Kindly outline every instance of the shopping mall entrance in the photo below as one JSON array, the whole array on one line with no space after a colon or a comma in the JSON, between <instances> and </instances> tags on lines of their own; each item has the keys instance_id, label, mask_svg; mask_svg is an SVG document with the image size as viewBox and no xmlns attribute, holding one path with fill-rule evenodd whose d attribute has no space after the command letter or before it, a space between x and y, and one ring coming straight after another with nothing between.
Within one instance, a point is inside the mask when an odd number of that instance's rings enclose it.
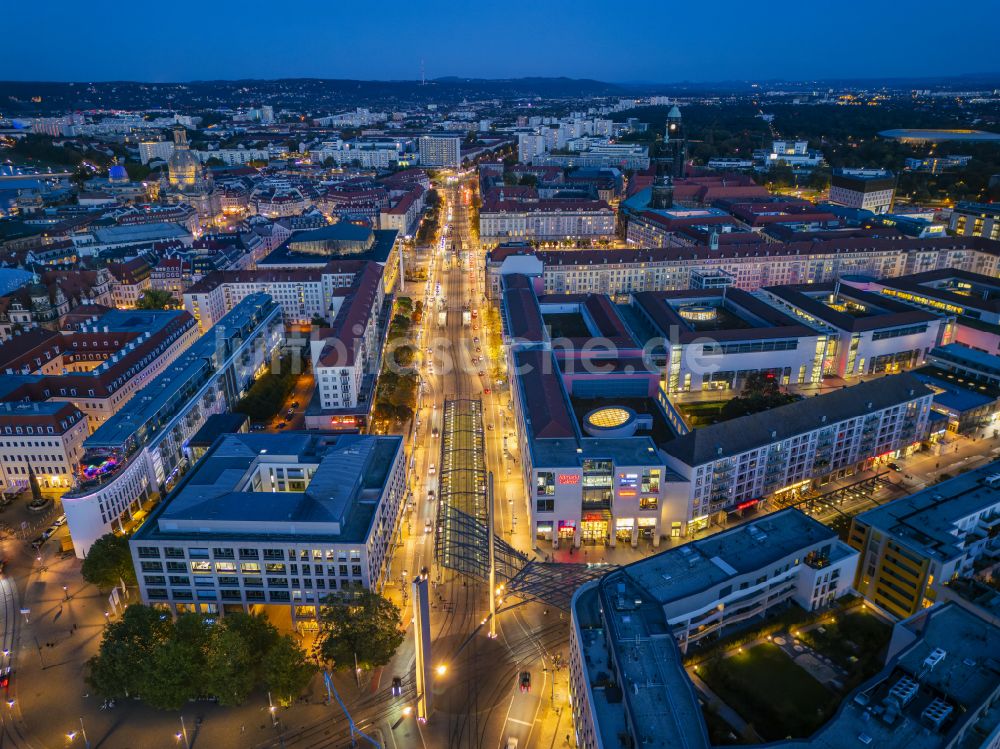
<instances>
[{"instance_id":1,"label":"shopping mall entrance","mask_svg":"<svg viewBox=\"0 0 1000 749\"><path fill-rule=\"evenodd\" d=\"M581 525L581 543L591 545L604 545L607 541L609 536L610 518L610 512L606 511L592 512L585 513Z\"/></svg>"}]
</instances>

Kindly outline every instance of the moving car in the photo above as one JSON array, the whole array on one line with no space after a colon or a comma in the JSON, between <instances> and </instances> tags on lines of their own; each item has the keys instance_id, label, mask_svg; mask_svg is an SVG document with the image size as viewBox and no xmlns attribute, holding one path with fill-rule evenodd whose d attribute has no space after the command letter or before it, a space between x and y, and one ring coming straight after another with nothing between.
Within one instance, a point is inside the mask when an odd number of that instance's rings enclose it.
<instances>
[{"instance_id":1,"label":"moving car","mask_svg":"<svg viewBox=\"0 0 1000 749\"><path fill-rule=\"evenodd\" d=\"M531 677L530 672L526 671L522 671L520 675L519 680L519 687L521 692L529 692L531 687Z\"/></svg>"},{"instance_id":2,"label":"moving car","mask_svg":"<svg viewBox=\"0 0 1000 749\"><path fill-rule=\"evenodd\" d=\"M428 467L428 473L432 476L435 472L435 465L434 463L430 463Z\"/></svg>"},{"instance_id":3,"label":"moving car","mask_svg":"<svg viewBox=\"0 0 1000 749\"><path fill-rule=\"evenodd\" d=\"M506 749L518 749L518 739L513 737L508 737L506 747Z\"/></svg>"},{"instance_id":4,"label":"moving car","mask_svg":"<svg viewBox=\"0 0 1000 749\"><path fill-rule=\"evenodd\" d=\"M429 534L433 531L433 527L432 523L430 519L425 520L424 532Z\"/></svg>"},{"instance_id":5,"label":"moving car","mask_svg":"<svg viewBox=\"0 0 1000 749\"><path fill-rule=\"evenodd\" d=\"M392 679L391 694L394 696L400 696L402 693L402 681L400 677L395 677Z\"/></svg>"},{"instance_id":6,"label":"moving car","mask_svg":"<svg viewBox=\"0 0 1000 749\"><path fill-rule=\"evenodd\" d=\"M891 462L886 465L892 470L898 472L902 471L902 469L898 464L894 462Z\"/></svg>"}]
</instances>

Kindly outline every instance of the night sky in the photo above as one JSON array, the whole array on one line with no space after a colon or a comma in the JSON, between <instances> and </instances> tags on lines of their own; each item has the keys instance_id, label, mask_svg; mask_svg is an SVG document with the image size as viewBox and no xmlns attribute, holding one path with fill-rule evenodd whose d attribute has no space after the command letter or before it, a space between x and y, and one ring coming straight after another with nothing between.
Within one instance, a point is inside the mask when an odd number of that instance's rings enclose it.
<instances>
[{"instance_id":1,"label":"night sky","mask_svg":"<svg viewBox=\"0 0 1000 749\"><path fill-rule=\"evenodd\" d=\"M966 0L951 5L923 0L826 3L784 3L719 0L710 3L661 0L625 3L584 0L509 0L503 3L421 0L258 2L149 3L48 1L6 3L0 47L0 79L97 81L102 80L181 81L203 79L306 77L370 79L419 79L422 58L428 78L447 76L498 78L530 76L566 76L616 82L652 82L930 76L990 72L1000 69L995 50L1000 9L996 0Z\"/></svg>"}]
</instances>

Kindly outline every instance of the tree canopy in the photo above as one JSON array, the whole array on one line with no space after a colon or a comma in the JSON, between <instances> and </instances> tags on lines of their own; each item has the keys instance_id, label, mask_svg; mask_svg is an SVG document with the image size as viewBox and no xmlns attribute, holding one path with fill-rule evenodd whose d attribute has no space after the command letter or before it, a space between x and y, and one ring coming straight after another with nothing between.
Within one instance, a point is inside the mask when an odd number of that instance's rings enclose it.
<instances>
[{"instance_id":1,"label":"tree canopy","mask_svg":"<svg viewBox=\"0 0 1000 749\"><path fill-rule=\"evenodd\" d=\"M91 547L82 564L81 573L85 580L101 589L108 590L123 581L128 586L136 585L136 577L128 541L128 537L109 533L97 539Z\"/></svg>"},{"instance_id":2,"label":"tree canopy","mask_svg":"<svg viewBox=\"0 0 1000 749\"><path fill-rule=\"evenodd\" d=\"M767 410L799 400L799 396L781 391L779 379L772 374L763 372L752 372L746 378L740 395L726 403L722 410L721 414L724 420L755 413Z\"/></svg>"},{"instance_id":3,"label":"tree canopy","mask_svg":"<svg viewBox=\"0 0 1000 749\"><path fill-rule=\"evenodd\" d=\"M88 663L87 682L98 695L107 698L139 697L150 706L162 709L180 709L187 701L204 696L216 697L221 705L233 706L243 704L253 690L266 687L276 694L280 702L287 702L305 687L316 670L291 635L281 635L263 615L232 613L216 621L197 614L182 614L174 622L168 614L146 606L134 605L127 607L121 620L108 624L98 652Z\"/></svg>"},{"instance_id":4,"label":"tree canopy","mask_svg":"<svg viewBox=\"0 0 1000 749\"><path fill-rule=\"evenodd\" d=\"M321 630L315 646L315 653L320 660L331 663L335 670L353 669L356 657L359 668L371 669L384 665L389 662L404 638L399 609L388 599L371 590L361 590L356 597L349 600L340 600L329 597L324 601L320 616Z\"/></svg>"},{"instance_id":5,"label":"tree canopy","mask_svg":"<svg viewBox=\"0 0 1000 749\"><path fill-rule=\"evenodd\" d=\"M170 292L161 290L151 289L147 289L136 303L136 309L153 310L160 310L177 308L179 306L177 300Z\"/></svg>"}]
</instances>

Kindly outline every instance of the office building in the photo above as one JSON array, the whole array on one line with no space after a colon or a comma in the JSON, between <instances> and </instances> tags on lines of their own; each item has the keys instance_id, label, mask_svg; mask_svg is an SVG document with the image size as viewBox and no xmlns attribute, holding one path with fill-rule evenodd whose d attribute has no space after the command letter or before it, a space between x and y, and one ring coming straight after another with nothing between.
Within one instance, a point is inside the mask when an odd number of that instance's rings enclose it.
<instances>
[{"instance_id":1,"label":"office building","mask_svg":"<svg viewBox=\"0 0 1000 749\"><path fill-rule=\"evenodd\" d=\"M347 599L362 589L381 590L389 578L393 543L397 540L406 486L402 438L304 432L281 434L229 434L221 436L201 460L150 515L129 541L143 602L175 613L196 612L214 615L279 608L291 616L293 626L304 630L317 629L320 605L328 597Z\"/></svg>"},{"instance_id":2,"label":"office building","mask_svg":"<svg viewBox=\"0 0 1000 749\"><path fill-rule=\"evenodd\" d=\"M994 559L1000 552L1000 460L985 465L853 517L848 542L861 554L855 587L868 600L896 617L905 618L934 603L940 591L950 580L971 574L975 562L984 557Z\"/></svg>"},{"instance_id":3,"label":"office building","mask_svg":"<svg viewBox=\"0 0 1000 749\"><path fill-rule=\"evenodd\" d=\"M876 379L753 414L698 428L663 445L667 467L684 478L689 532L706 526L730 513L737 513L776 500L791 500L805 489L881 465L916 449L926 436L933 393L910 372Z\"/></svg>"},{"instance_id":4,"label":"office building","mask_svg":"<svg viewBox=\"0 0 1000 749\"><path fill-rule=\"evenodd\" d=\"M829 196L830 203L857 209L870 211L876 214L891 213L896 185L896 177L892 172L882 169L838 169L833 171Z\"/></svg>"},{"instance_id":5,"label":"office building","mask_svg":"<svg viewBox=\"0 0 1000 749\"><path fill-rule=\"evenodd\" d=\"M76 553L82 558L96 539L108 532L126 532L134 528L157 500L171 488L189 466L184 441L197 432L209 416L229 410L245 395L255 378L265 371L275 350L285 343L280 308L269 296L259 293L248 296L163 371L143 387L127 405L98 428L85 442L78 486L61 500Z\"/></svg>"},{"instance_id":6,"label":"office building","mask_svg":"<svg viewBox=\"0 0 1000 749\"><path fill-rule=\"evenodd\" d=\"M823 363L823 374L849 378L898 372L922 365L931 349L938 345L950 342L954 332L955 317L946 313L918 309L886 296L881 296L840 283L770 287L764 288L765 299L785 310L799 321L826 335L828 340Z\"/></svg>"},{"instance_id":7,"label":"office building","mask_svg":"<svg viewBox=\"0 0 1000 749\"><path fill-rule=\"evenodd\" d=\"M823 358L828 344L828 334L815 330L744 291L724 288L663 292L638 292L632 296L632 309L649 324L661 340L666 361L662 386L667 395L708 390L740 390L747 374L763 373L773 376L782 384L817 385L821 382Z\"/></svg>"},{"instance_id":8,"label":"office building","mask_svg":"<svg viewBox=\"0 0 1000 749\"><path fill-rule=\"evenodd\" d=\"M439 136L421 136L418 140L420 161L421 166L426 167L460 168L462 163L461 146L461 140L460 136L441 135Z\"/></svg>"},{"instance_id":9,"label":"office building","mask_svg":"<svg viewBox=\"0 0 1000 749\"><path fill-rule=\"evenodd\" d=\"M953 341L989 354L1000 354L1000 281L996 280L1000 273L985 256L978 257L971 270L955 265L894 278L885 276L876 280L850 278L844 281L852 286L903 302L909 305L956 317Z\"/></svg>"},{"instance_id":10,"label":"office building","mask_svg":"<svg viewBox=\"0 0 1000 749\"><path fill-rule=\"evenodd\" d=\"M790 509L660 553L611 572L580 587L572 598L569 679L576 745L584 749L611 749L625 744L646 747L694 747L706 749L710 746L699 699L684 669L682 653L705 636L726 633L729 626L764 615L775 606L791 601L809 611L821 608L849 592L858 553L837 539L836 533L797 510Z\"/></svg>"}]
</instances>

